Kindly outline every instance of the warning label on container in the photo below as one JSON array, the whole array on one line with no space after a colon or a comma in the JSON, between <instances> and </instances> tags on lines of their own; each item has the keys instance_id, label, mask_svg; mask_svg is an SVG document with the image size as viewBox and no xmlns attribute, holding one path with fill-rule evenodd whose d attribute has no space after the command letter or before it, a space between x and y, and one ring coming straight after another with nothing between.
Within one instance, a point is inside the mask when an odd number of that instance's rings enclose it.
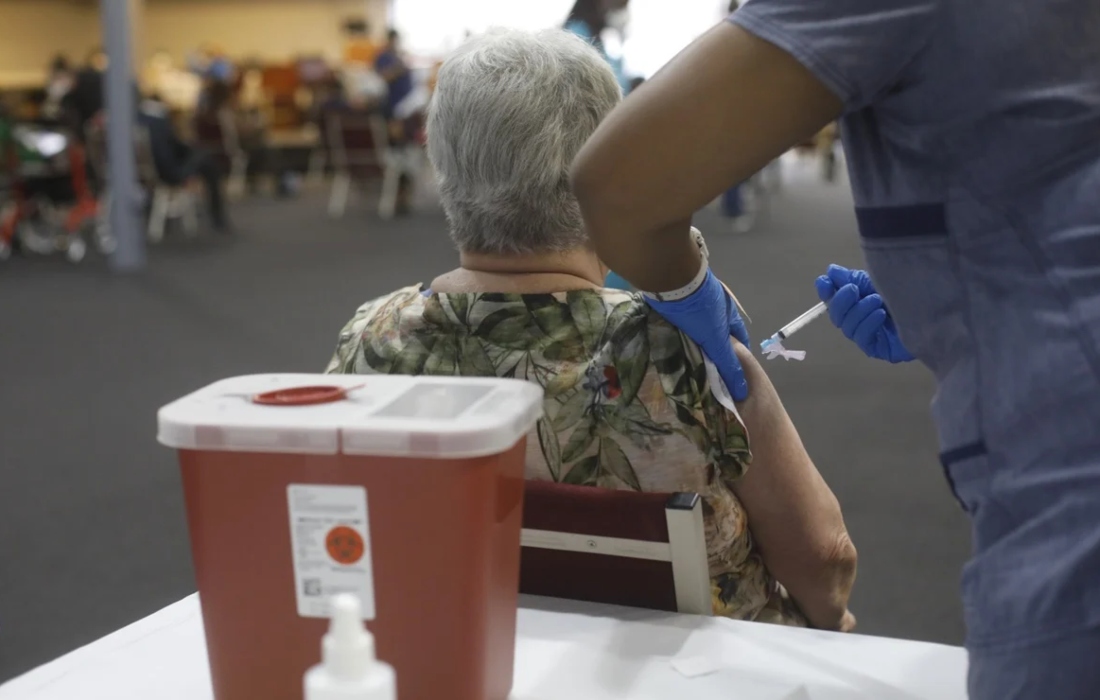
<instances>
[{"instance_id":1,"label":"warning label on container","mask_svg":"<svg viewBox=\"0 0 1100 700\"><path fill-rule=\"evenodd\" d=\"M375 610L366 490L358 486L341 486L290 484L287 490L298 615L305 617L329 617L329 601L332 596L341 593L351 593L360 598L364 619L373 620Z\"/></svg>"}]
</instances>

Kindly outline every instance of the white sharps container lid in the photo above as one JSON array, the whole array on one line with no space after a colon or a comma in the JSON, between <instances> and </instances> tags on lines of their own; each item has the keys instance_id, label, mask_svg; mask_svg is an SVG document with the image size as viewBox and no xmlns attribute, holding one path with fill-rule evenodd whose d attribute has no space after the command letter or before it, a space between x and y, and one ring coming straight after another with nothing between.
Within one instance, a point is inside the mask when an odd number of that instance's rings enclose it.
<instances>
[{"instance_id":1,"label":"white sharps container lid","mask_svg":"<svg viewBox=\"0 0 1100 700\"><path fill-rule=\"evenodd\" d=\"M236 377L219 381L163 407L158 413L158 440L166 446L182 449L261 452L462 458L496 454L506 451L530 431L541 416L543 392L537 385L520 380L488 378L370 375L265 374Z\"/></svg>"}]
</instances>

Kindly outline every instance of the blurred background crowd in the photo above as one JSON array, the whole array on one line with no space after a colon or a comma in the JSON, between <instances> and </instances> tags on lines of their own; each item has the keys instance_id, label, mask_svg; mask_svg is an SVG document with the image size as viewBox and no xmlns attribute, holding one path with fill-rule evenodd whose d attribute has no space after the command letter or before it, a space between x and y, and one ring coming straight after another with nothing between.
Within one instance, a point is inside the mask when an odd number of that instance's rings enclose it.
<instances>
[{"instance_id":1,"label":"blurred background crowd","mask_svg":"<svg viewBox=\"0 0 1100 700\"><path fill-rule=\"evenodd\" d=\"M372 187L382 218L409 213L416 184L430 200L430 174L420 153L424 140L424 116L442 59L470 35L496 25L533 29L560 26L591 41L610 62L627 94L697 35L737 7L736 0L700 0L670 13L654 0L565 0L533 4L487 0L459 5L418 0L295 0L206 2L202 0L148 0L132 3L133 80L137 120L135 147L148 239L156 243L173 227L194 235L205 225L218 233L234 230L229 202L247 196L295 197L307 183L317 189L328 185L328 212L342 217L353 187ZM9 37L0 50L0 258L19 251L66 254L74 263L82 260L90 243L109 254L115 245L107 221L111 204L106 164L104 76L109 60L102 46L96 3L71 0L1 0L0 8ZM744 187L734 188L717 203L740 231L751 230L763 200L780 181L777 166ZM835 138L830 128L802 150L821 155L821 174L831 181L836 175Z\"/></svg>"}]
</instances>

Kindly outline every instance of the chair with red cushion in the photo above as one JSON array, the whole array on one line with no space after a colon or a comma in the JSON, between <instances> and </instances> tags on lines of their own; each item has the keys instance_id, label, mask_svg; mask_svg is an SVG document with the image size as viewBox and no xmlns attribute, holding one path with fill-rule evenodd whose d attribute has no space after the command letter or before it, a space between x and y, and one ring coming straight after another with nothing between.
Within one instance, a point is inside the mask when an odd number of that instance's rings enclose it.
<instances>
[{"instance_id":1,"label":"chair with red cushion","mask_svg":"<svg viewBox=\"0 0 1100 700\"><path fill-rule=\"evenodd\" d=\"M525 485L520 587L521 593L704 615L712 615L711 589L702 515L702 499L695 493L664 494L614 490L530 480Z\"/></svg>"},{"instance_id":2,"label":"chair with red cushion","mask_svg":"<svg viewBox=\"0 0 1100 700\"><path fill-rule=\"evenodd\" d=\"M248 153L242 147L233 112L228 108L219 110L215 116L205 115L196 119L194 123L195 135L199 145L211 153L215 158L223 172L227 175L226 189L228 196L239 197L245 192L249 161Z\"/></svg>"},{"instance_id":3,"label":"chair with red cushion","mask_svg":"<svg viewBox=\"0 0 1100 700\"><path fill-rule=\"evenodd\" d=\"M388 135L385 120L378 114L334 110L324 116L325 140L329 150L329 160L334 172L329 205L329 215L335 218L343 217L353 181L365 182L383 179L389 156Z\"/></svg>"}]
</instances>

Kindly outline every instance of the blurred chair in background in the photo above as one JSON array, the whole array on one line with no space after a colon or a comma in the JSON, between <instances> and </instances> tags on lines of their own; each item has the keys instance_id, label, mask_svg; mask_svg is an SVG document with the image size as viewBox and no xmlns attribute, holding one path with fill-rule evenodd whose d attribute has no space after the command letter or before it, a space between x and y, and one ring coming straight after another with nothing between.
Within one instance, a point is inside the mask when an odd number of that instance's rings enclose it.
<instances>
[{"instance_id":1,"label":"blurred chair in background","mask_svg":"<svg viewBox=\"0 0 1100 700\"><path fill-rule=\"evenodd\" d=\"M314 185L320 184L323 179L326 166L332 166L330 155L332 150L328 117L337 114L356 113L361 114L376 113L381 117L381 104L387 93L385 81L368 65L357 64L345 66L314 85L313 99L307 120L317 128L318 140L310 154L307 169L307 181Z\"/></svg>"},{"instance_id":2,"label":"blurred chair in background","mask_svg":"<svg viewBox=\"0 0 1100 700\"><path fill-rule=\"evenodd\" d=\"M222 170L213 154L208 151L190 146L179 137L168 115L167 107L158 99L146 99L142 104L139 113L139 127L144 130L144 137L139 133L138 144L145 140L153 167L146 167L144 173L152 192L149 232L151 238L158 240L163 236L165 220L177 216L189 227L194 227L194 208L187 184L193 178L201 179L205 188L211 222L216 230L226 232L230 228L226 211Z\"/></svg>"},{"instance_id":3,"label":"blurred chair in background","mask_svg":"<svg viewBox=\"0 0 1100 700\"><path fill-rule=\"evenodd\" d=\"M213 83L209 87L201 109L195 115L195 129L200 143L218 155L228 174L228 193L235 197L241 196L246 190L257 191L261 178L271 179L276 196L289 195L290 187L287 167L280 151L269 143L269 126L264 105L268 104L265 96L259 104L255 103L250 107L242 106L240 93L234 91L232 87L221 83ZM297 124L291 131L300 130L304 123L296 118Z\"/></svg>"},{"instance_id":4,"label":"blurred chair in background","mask_svg":"<svg viewBox=\"0 0 1100 700\"><path fill-rule=\"evenodd\" d=\"M325 117L326 144L329 150L328 159L334 173L328 209L330 216L337 218L342 217L346 209L352 184L356 182L363 184L384 180L389 147L386 123L380 114L354 111L330 111ZM384 195L380 200L379 208L380 214L384 207Z\"/></svg>"},{"instance_id":5,"label":"blurred chair in background","mask_svg":"<svg viewBox=\"0 0 1100 700\"><path fill-rule=\"evenodd\" d=\"M159 175L153 154L149 132L146 126L138 125L134 130L135 156L139 180L146 190L151 193L147 225L147 237L152 242L160 242L164 237L168 221L172 219L179 219L182 223L184 232L191 236L197 235L198 229L197 204L193 195L189 180L173 183L167 182Z\"/></svg>"}]
</instances>

